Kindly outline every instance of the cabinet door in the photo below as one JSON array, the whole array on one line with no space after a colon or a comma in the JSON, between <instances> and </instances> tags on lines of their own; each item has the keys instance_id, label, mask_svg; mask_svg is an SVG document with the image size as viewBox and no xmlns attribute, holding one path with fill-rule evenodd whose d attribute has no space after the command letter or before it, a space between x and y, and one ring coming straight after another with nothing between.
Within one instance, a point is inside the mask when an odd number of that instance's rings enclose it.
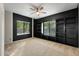
<instances>
[{"instance_id":1,"label":"cabinet door","mask_svg":"<svg viewBox=\"0 0 79 59\"><path fill-rule=\"evenodd\" d=\"M65 20L64 19L60 19L56 21L56 41L63 43L65 43Z\"/></svg>"},{"instance_id":2,"label":"cabinet door","mask_svg":"<svg viewBox=\"0 0 79 59\"><path fill-rule=\"evenodd\" d=\"M78 39L77 38L77 21L76 17L72 17L70 18L66 18L66 43L74 46L77 46Z\"/></svg>"},{"instance_id":3,"label":"cabinet door","mask_svg":"<svg viewBox=\"0 0 79 59\"><path fill-rule=\"evenodd\" d=\"M35 24L34 22L34 36L37 37L41 38L41 22L39 22L36 20L34 20Z\"/></svg>"}]
</instances>

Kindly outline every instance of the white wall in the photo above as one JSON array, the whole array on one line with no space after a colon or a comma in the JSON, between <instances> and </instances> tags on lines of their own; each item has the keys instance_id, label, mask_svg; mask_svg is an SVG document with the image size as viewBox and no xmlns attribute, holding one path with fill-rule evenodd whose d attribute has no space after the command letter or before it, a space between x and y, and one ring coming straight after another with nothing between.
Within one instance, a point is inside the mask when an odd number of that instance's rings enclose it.
<instances>
[{"instance_id":1,"label":"white wall","mask_svg":"<svg viewBox=\"0 0 79 59\"><path fill-rule=\"evenodd\" d=\"M12 12L6 11L5 12L5 44L8 44L13 42L13 16Z\"/></svg>"},{"instance_id":2,"label":"white wall","mask_svg":"<svg viewBox=\"0 0 79 59\"><path fill-rule=\"evenodd\" d=\"M4 55L4 42L5 36L4 38L4 33L5 29L4 31L5 28L4 23L5 25L4 14L4 5L0 3L0 55Z\"/></svg>"}]
</instances>

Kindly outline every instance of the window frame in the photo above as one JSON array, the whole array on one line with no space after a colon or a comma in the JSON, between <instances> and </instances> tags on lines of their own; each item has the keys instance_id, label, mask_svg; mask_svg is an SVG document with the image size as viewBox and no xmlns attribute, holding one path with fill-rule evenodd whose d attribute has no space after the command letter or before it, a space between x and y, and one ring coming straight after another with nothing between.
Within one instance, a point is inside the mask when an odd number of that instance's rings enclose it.
<instances>
[{"instance_id":1,"label":"window frame","mask_svg":"<svg viewBox=\"0 0 79 59\"><path fill-rule=\"evenodd\" d=\"M41 25L41 29L42 31L43 29L43 33L41 30L41 34L43 34L45 36L57 37L56 36L56 20L49 20L51 21L46 21L42 22ZM51 30L51 23L49 22L54 21L55 23L55 35L54 33L55 36L50 35L51 32L50 28ZM48 35L44 34L44 30L45 32L44 27L45 27L44 23L47 22L48 22L48 33L49 31ZM43 23L43 28L42 26Z\"/></svg>"},{"instance_id":2,"label":"window frame","mask_svg":"<svg viewBox=\"0 0 79 59\"><path fill-rule=\"evenodd\" d=\"M30 23L31 22L23 21L22 20L23 24L23 32L19 34L17 32L17 36L22 35L30 34ZM28 31L29 33L26 33L24 27L25 22L26 24L27 22L29 26L29 30ZM21 21L21 20L17 20L17 21ZM16 23L17 23L18 22L16 22ZM17 26L16 27L17 29Z\"/></svg>"}]
</instances>

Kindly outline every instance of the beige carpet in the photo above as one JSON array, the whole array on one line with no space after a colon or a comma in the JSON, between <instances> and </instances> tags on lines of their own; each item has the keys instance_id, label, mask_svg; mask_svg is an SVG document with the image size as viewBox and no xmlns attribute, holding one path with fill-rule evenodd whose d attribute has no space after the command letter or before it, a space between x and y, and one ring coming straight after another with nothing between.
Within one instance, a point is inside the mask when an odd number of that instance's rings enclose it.
<instances>
[{"instance_id":1,"label":"beige carpet","mask_svg":"<svg viewBox=\"0 0 79 59\"><path fill-rule=\"evenodd\" d=\"M77 55L75 56L79 55L79 48L72 47L67 45L62 44L51 41L45 40L38 38L27 38L29 39L25 39L13 42L12 44L5 45L5 55L8 56L8 55L13 56L74 56Z\"/></svg>"}]
</instances>

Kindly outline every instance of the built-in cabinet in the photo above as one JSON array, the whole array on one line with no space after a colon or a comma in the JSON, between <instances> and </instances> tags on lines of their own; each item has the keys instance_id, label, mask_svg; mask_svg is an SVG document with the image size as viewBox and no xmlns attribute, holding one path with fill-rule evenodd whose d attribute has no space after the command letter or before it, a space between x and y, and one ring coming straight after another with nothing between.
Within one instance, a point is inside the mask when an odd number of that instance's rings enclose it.
<instances>
[{"instance_id":1,"label":"built-in cabinet","mask_svg":"<svg viewBox=\"0 0 79 59\"><path fill-rule=\"evenodd\" d=\"M77 24L78 26L77 21L77 17L67 17L69 18L60 19L56 20L56 27L57 25L56 29L57 27L56 34L56 41L59 42L68 44L73 46L77 46L78 44L78 40L77 33L78 35L77 31L78 33L77 27L78 29Z\"/></svg>"},{"instance_id":2,"label":"built-in cabinet","mask_svg":"<svg viewBox=\"0 0 79 59\"><path fill-rule=\"evenodd\" d=\"M44 39L53 41L65 44L73 46L78 47L78 8L77 8L75 9L74 9L60 13L53 15L43 18L34 20L34 36L36 37L43 38ZM53 37L49 35L50 36L45 35L42 33L41 32L41 23L47 22L48 21L52 21L53 19L56 20L56 37ZM49 26L49 28L50 28L50 27ZM50 31L50 30L49 29L49 31Z\"/></svg>"},{"instance_id":3,"label":"built-in cabinet","mask_svg":"<svg viewBox=\"0 0 79 59\"><path fill-rule=\"evenodd\" d=\"M77 21L78 23L77 17L69 17L71 18L66 18L66 22L65 20L66 26L65 25L66 32L65 30L66 38L66 43L71 45L76 46L78 45L78 25Z\"/></svg>"},{"instance_id":4,"label":"built-in cabinet","mask_svg":"<svg viewBox=\"0 0 79 59\"><path fill-rule=\"evenodd\" d=\"M56 20L56 41L63 43L65 43L65 19L60 19Z\"/></svg>"}]
</instances>

